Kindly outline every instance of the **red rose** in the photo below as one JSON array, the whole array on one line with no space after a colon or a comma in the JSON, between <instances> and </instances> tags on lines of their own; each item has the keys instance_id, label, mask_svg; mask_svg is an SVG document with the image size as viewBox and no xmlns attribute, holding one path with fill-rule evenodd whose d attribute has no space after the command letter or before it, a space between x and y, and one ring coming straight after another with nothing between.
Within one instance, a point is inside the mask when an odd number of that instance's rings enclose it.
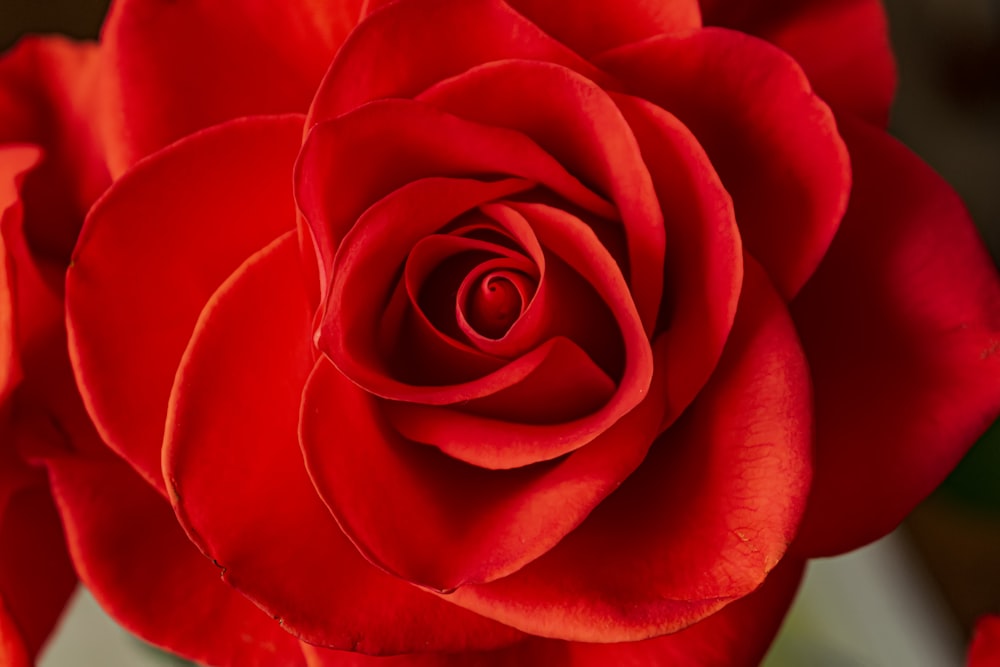
<instances>
[{"instance_id":1,"label":"red rose","mask_svg":"<svg viewBox=\"0 0 1000 667\"><path fill-rule=\"evenodd\" d=\"M0 323L0 664L15 667L31 664L76 583L41 458L66 455L71 450L101 447L77 394L67 354L62 302L63 276L87 208L106 185L107 175L94 133L89 130L98 57L96 47L52 38L25 40L0 60Z\"/></svg>"},{"instance_id":2,"label":"red rose","mask_svg":"<svg viewBox=\"0 0 1000 667\"><path fill-rule=\"evenodd\" d=\"M312 5L235 14L256 30L229 29L230 13L186 3L120 3L104 34L112 99L124 113L105 130L116 173L173 139L195 132L128 168L91 212L77 247L67 289L71 353L86 403L104 439L143 479L111 460L54 462L49 469L81 575L126 626L182 654L217 664L366 664L363 654L422 654L392 659L404 663L587 664L749 664L759 659L786 609L805 558L848 550L889 531L944 475L1000 408L997 360L1000 290L995 271L951 189L882 130L894 79L880 9L875 2L800 2L730 10L691 1L563 4L538 0L400 0L366 3L367 18L349 35L317 89L314 83L337 39L315 37ZM240 595L219 585L179 533L164 497L193 541ZM310 97L309 115L256 115L197 130L234 116L302 110Z\"/></svg>"}]
</instances>

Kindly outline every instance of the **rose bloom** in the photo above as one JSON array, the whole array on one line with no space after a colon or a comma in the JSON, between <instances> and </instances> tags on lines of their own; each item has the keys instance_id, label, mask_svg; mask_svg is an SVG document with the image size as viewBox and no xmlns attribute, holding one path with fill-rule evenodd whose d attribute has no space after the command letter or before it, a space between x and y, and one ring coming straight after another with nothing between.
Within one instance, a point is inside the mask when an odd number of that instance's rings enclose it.
<instances>
[{"instance_id":1,"label":"rose bloom","mask_svg":"<svg viewBox=\"0 0 1000 667\"><path fill-rule=\"evenodd\" d=\"M687 0L587 0L573 5L542 0L398 0L394 2L175 3L125 0L114 5L104 31L91 121L115 182L89 212L66 277L69 352L84 402L108 450L78 446L42 453L78 576L122 626L183 656L214 665L739 665L759 662L791 601L806 559L848 551L888 532L935 486L1000 410L1000 286L992 264L953 191L884 130L895 78L880 5L866 0L729 3Z\"/></svg>"}]
</instances>

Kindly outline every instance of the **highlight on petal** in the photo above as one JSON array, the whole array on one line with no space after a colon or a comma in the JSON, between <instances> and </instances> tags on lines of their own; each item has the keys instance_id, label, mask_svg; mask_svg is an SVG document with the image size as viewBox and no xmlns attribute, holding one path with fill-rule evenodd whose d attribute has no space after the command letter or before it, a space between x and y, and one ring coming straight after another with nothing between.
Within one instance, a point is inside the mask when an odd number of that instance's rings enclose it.
<instances>
[{"instance_id":1,"label":"highlight on petal","mask_svg":"<svg viewBox=\"0 0 1000 667\"><path fill-rule=\"evenodd\" d=\"M105 61L106 106L116 112L116 120L105 128L111 154L112 171L116 177L136 161L193 132L240 116L305 112L329 62L360 14L362 0L258 0L249 4L233 0L186 0L182 2L126 0L114 3L101 35Z\"/></svg>"},{"instance_id":2,"label":"highlight on petal","mask_svg":"<svg viewBox=\"0 0 1000 667\"><path fill-rule=\"evenodd\" d=\"M797 546L807 556L826 556L854 549L889 532L941 481L1000 412L1000 278L961 201L949 186L914 154L879 129L848 117L839 120L854 162L855 181L851 203L841 229L819 270L791 306L814 377L817 410L816 479Z\"/></svg>"},{"instance_id":3,"label":"highlight on petal","mask_svg":"<svg viewBox=\"0 0 1000 667\"><path fill-rule=\"evenodd\" d=\"M797 1L753 0L736 3L726 0L701 0L705 24L725 27L749 33L770 41L791 55L803 68L819 95L840 113L852 112L875 124L885 128L896 87L896 71L884 6L882 0L813 0Z\"/></svg>"},{"instance_id":4,"label":"highlight on petal","mask_svg":"<svg viewBox=\"0 0 1000 667\"><path fill-rule=\"evenodd\" d=\"M783 296L788 300L800 289L822 259L841 221L850 191L850 163L833 116L826 104L813 92L804 73L788 55L761 40L731 31L712 27L682 39L658 37L603 54L596 62L622 81L628 93L648 99L679 118L701 143L732 199L744 246L762 265Z\"/></svg>"},{"instance_id":5,"label":"highlight on petal","mask_svg":"<svg viewBox=\"0 0 1000 667\"><path fill-rule=\"evenodd\" d=\"M312 307L294 232L288 232L250 257L216 292L202 313L183 358L171 396L163 463L177 517L198 547L224 569L222 578L278 620L285 630L312 644L378 655L417 651L458 651L486 649L506 645L521 637L518 632L460 609L374 567L349 542L321 502L308 478L297 439L301 390L313 365ZM346 442L341 446L356 447L364 443ZM354 415L344 415L345 427Z\"/></svg>"},{"instance_id":6,"label":"highlight on petal","mask_svg":"<svg viewBox=\"0 0 1000 667\"><path fill-rule=\"evenodd\" d=\"M248 255L279 234L296 226L290 176L301 135L302 116L239 119L188 137L142 163L120 179L93 208L82 231L67 278L67 311L71 358L84 400L104 441L131 463L153 486L166 493L160 467L160 450L166 405L177 366L200 310L214 290Z\"/></svg>"},{"instance_id":7,"label":"highlight on petal","mask_svg":"<svg viewBox=\"0 0 1000 667\"><path fill-rule=\"evenodd\" d=\"M757 264L749 263L736 322L718 369L689 410L653 446L640 467L575 530L544 555L508 577L480 585L464 586L447 598L475 612L538 636L588 642L634 641L687 628L757 588L782 557L796 530L803 510L811 476L812 415L807 364L782 301Z\"/></svg>"}]
</instances>

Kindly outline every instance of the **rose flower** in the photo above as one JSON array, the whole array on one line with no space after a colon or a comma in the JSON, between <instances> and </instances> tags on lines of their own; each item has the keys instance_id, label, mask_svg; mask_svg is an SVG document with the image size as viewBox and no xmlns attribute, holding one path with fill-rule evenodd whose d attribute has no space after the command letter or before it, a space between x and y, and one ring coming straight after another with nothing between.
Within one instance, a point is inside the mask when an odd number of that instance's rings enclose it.
<instances>
[{"instance_id":1,"label":"rose flower","mask_svg":"<svg viewBox=\"0 0 1000 667\"><path fill-rule=\"evenodd\" d=\"M80 392L103 440L119 456L52 456L50 475L79 575L122 625L165 647L209 664L651 664L738 665L758 662L788 607L806 558L844 552L887 533L940 481L1000 409L1000 287L995 270L954 192L884 130L894 79L880 6L870 1L751 3L586 0L573 6L542 0L410 0L354 6L292 3L243 7L133 0L116 4L102 39L108 102L99 117L116 182L88 213L67 278L68 342ZM332 55L357 13L363 18Z\"/></svg>"}]
</instances>

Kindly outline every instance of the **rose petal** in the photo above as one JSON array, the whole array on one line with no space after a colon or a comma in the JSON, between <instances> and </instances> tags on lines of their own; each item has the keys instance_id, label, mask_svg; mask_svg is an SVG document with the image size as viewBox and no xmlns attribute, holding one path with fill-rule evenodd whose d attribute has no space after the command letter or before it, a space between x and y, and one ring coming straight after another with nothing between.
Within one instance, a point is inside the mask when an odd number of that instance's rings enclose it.
<instances>
[{"instance_id":1,"label":"rose petal","mask_svg":"<svg viewBox=\"0 0 1000 667\"><path fill-rule=\"evenodd\" d=\"M343 238L367 208L397 188L420 178L447 176L455 177L514 176L537 182L585 208L604 215L614 215L614 209L605 201L590 191L531 140L516 132L469 122L437 110L427 105L405 100L386 100L369 104L354 112L315 127L309 134L296 167L296 197L316 244L322 270L321 283L324 288L334 255Z\"/></svg>"},{"instance_id":2,"label":"rose petal","mask_svg":"<svg viewBox=\"0 0 1000 667\"><path fill-rule=\"evenodd\" d=\"M376 654L423 650L457 651L498 647L517 639L519 633L461 610L369 565L347 540L315 494L304 467L296 438L301 388L313 363L311 307L293 232L289 233L249 258L217 292L201 316L174 385L164 458L164 472L171 481L171 497L181 522L200 548L224 568L223 578L277 618L286 630L311 643Z\"/></svg>"},{"instance_id":3,"label":"rose petal","mask_svg":"<svg viewBox=\"0 0 1000 667\"><path fill-rule=\"evenodd\" d=\"M803 68L818 93L839 112L853 112L882 127L886 126L896 85L895 65L883 3L878 0L760 0L735 3L724 0L701 0L705 24L731 28L759 36L775 44L794 57Z\"/></svg>"},{"instance_id":4,"label":"rose petal","mask_svg":"<svg viewBox=\"0 0 1000 667\"><path fill-rule=\"evenodd\" d=\"M71 354L83 398L104 440L131 463L153 486L166 493L160 468L160 449L167 399L178 363L200 310L213 291L246 256L296 223L289 177L301 135L301 116L243 119L191 136L139 165L122 179L95 205L84 227L67 280L67 311Z\"/></svg>"},{"instance_id":5,"label":"rose petal","mask_svg":"<svg viewBox=\"0 0 1000 667\"><path fill-rule=\"evenodd\" d=\"M367 557L389 571L434 590L449 590L469 582L490 580L511 573L545 552L574 527L640 463L662 417L662 393L651 387L645 401L583 448L561 461L504 471L475 468L409 442L392 432L380 410L380 401L356 386L325 359L319 361L306 391L302 415L302 445L314 485L346 533Z\"/></svg>"},{"instance_id":6,"label":"rose petal","mask_svg":"<svg viewBox=\"0 0 1000 667\"><path fill-rule=\"evenodd\" d=\"M850 171L846 152L829 109L811 90L807 79L793 59L761 40L727 30L707 29L683 39L656 38L607 53L597 62L623 80L630 93L644 97L675 115L691 129L704 148L734 201L736 215L745 247L762 264L782 294L790 299L817 267L835 233L846 206L850 185Z\"/></svg>"},{"instance_id":7,"label":"rose petal","mask_svg":"<svg viewBox=\"0 0 1000 667\"><path fill-rule=\"evenodd\" d=\"M21 191L26 174L37 165L41 157L41 151L35 147L26 145L0 146L0 401L5 400L22 377L22 372L17 331L25 324L17 320L18 294L18 284L14 264L16 248L9 248L8 236L15 236L14 243L23 243L23 204L21 200Z\"/></svg>"},{"instance_id":8,"label":"rose petal","mask_svg":"<svg viewBox=\"0 0 1000 667\"><path fill-rule=\"evenodd\" d=\"M9 667L31 667L33 662L28 653L15 620L1 596L0 598L0 660Z\"/></svg>"},{"instance_id":9,"label":"rose petal","mask_svg":"<svg viewBox=\"0 0 1000 667\"><path fill-rule=\"evenodd\" d=\"M0 634L0 658L28 660L35 657L57 621L65 603L76 584L76 578L68 558L60 520L54 509L44 471L26 465L19 452L27 443L26 438L36 437L36 429L25 429L27 422L18 406L7 402L0 407L0 626L10 625L13 634L8 635L6 626Z\"/></svg>"},{"instance_id":10,"label":"rose petal","mask_svg":"<svg viewBox=\"0 0 1000 667\"><path fill-rule=\"evenodd\" d=\"M116 121L105 128L110 141L112 170L116 176L139 159L192 132L239 116L305 112L330 59L358 18L362 0L263 0L248 5L237 0L197 0L181 2L125 0L114 3L102 33L102 47L106 61L107 107L116 111Z\"/></svg>"},{"instance_id":11,"label":"rose petal","mask_svg":"<svg viewBox=\"0 0 1000 667\"><path fill-rule=\"evenodd\" d=\"M417 98L456 115L481 123L515 129L527 135L584 182L593 184L598 191L613 201L618 211L628 250L627 275L632 296L648 335L652 334L660 304L663 286L658 277L663 275L665 242L662 211L635 138L613 100L594 83L566 68L551 64L520 61L505 61L477 67L431 87Z\"/></svg>"},{"instance_id":12,"label":"rose petal","mask_svg":"<svg viewBox=\"0 0 1000 667\"><path fill-rule=\"evenodd\" d=\"M808 367L782 300L756 264L750 262L732 334L718 370L683 417L656 442L640 468L580 526L546 554L505 579L458 589L448 600L535 635L577 641L615 642L634 641L683 629L757 588L783 555L796 530L804 505L810 477L811 413Z\"/></svg>"},{"instance_id":13,"label":"rose petal","mask_svg":"<svg viewBox=\"0 0 1000 667\"><path fill-rule=\"evenodd\" d=\"M983 616L977 623L969 651L967 667L986 667L995 666L1000 660L1000 616ZM312 659L307 656L307 663L312 664Z\"/></svg>"},{"instance_id":14,"label":"rose petal","mask_svg":"<svg viewBox=\"0 0 1000 667\"><path fill-rule=\"evenodd\" d=\"M483 182L463 179L427 178L410 183L383 199L365 213L341 244L337 259L337 267L327 300L337 307L328 309L316 344L343 372L369 391L385 398L441 404L465 400L494 391L510 381L503 375L489 376L455 385L413 384L394 375L389 359L384 356L377 334L385 304L389 303L398 269L402 269L406 256L418 240L441 229L457 217L484 203L531 188L532 183L518 179Z\"/></svg>"},{"instance_id":15,"label":"rose petal","mask_svg":"<svg viewBox=\"0 0 1000 667\"><path fill-rule=\"evenodd\" d=\"M939 484L1000 410L1000 279L960 200L946 183L904 147L883 132L859 121L841 118L842 131L854 158L855 182L850 209L823 265L794 303L793 312L811 365L816 389L818 434L814 488L800 538L801 551L810 555L829 555L853 549L890 531L922 499Z\"/></svg>"},{"instance_id":16,"label":"rose petal","mask_svg":"<svg viewBox=\"0 0 1000 667\"><path fill-rule=\"evenodd\" d=\"M371 15L354 30L333 62L313 100L307 127L338 116L373 100L394 97L412 97L436 82L481 64L511 58L536 60L561 64L600 82L608 79L598 70L520 15L502 0L398 0Z\"/></svg>"},{"instance_id":17,"label":"rose petal","mask_svg":"<svg viewBox=\"0 0 1000 667\"><path fill-rule=\"evenodd\" d=\"M575 3L569 12L562 3L549 0L508 0L508 3L548 33L586 57L605 50L660 34L683 35L701 28L700 10L697 0L635 0L625 3L614 0L582 0Z\"/></svg>"},{"instance_id":18,"label":"rose petal","mask_svg":"<svg viewBox=\"0 0 1000 667\"><path fill-rule=\"evenodd\" d=\"M618 644L591 644L531 638L497 651L455 654L427 653L380 658L330 651L309 646L302 647L309 667L468 667L508 667L512 665L544 665L548 667L588 667L666 665L673 667L727 667L756 665L760 663L795 595L802 572L802 563L784 561L769 576L758 590L734 602L703 621L677 633L643 641Z\"/></svg>"},{"instance_id":19,"label":"rose petal","mask_svg":"<svg viewBox=\"0 0 1000 667\"><path fill-rule=\"evenodd\" d=\"M670 113L640 98L613 94L615 100L635 134L660 201L664 203L664 223L669 241L666 247L663 303L656 331L663 334L664 351L662 361L669 370L665 427L677 418L695 397L718 363L735 317L743 274L741 241L731 201L705 153L689 130Z\"/></svg>"},{"instance_id":20,"label":"rose petal","mask_svg":"<svg viewBox=\"0 0 1000 667\"><path fill-rule=\"evenodd\" d=\"M24 197L29 204L25 214L25 231L33 249L40 257L56 261L62 268L68 260L87 209L107 185L108 169L98 135L98 126L106 120L104 111L98 108L103 93L98 83L101 65L97 44L77 43L61 37L30 37L24 39L0 59L0 143L32 143L44 149L44 159L25 184Z\"/></svg>"},{"instance_id":21,"label":"rose petal","mask_svg":"<svg viewBox=\"0 0 1000 667\"><path fill-rule=\"evenodd\" d=\"M460 410L462 406L438 407L424 397L439 394L449 397L481 398L485 393L473 396L455 391L466 387L428 388L393 397L408 401L386 408L394 424L407 437L436 446L459 459L488 468L513 468L558 457L585 445L602 433L645 398L654 367L651 351L621 272L609 254L605 252L591 229L568 213L541 204L511 203L510 207L525 216L538 235L541 246L552 250L599 295L602 305L610 310L617 324L616 335L598 339L606 346L623 347L625 360L616 391L599 410L569 422L536 424L520 423L473 414ZM556 313L554 320L569 320L571 327L560 335L571 335L581 322L594 317L593 302L579 301ZM529 357L523 357L496 373L504 380L514 368L523 368ZM555 288L554 293L569 300L584 290L577 285L575 289ZM490 389L507 388L495 381ZM457 402L440 400L435 402L440 405ZM549 271L549 276L558 276L559 272Z\"/></svg>"},{"instance_id":22,"label":"rose petal","mask_svg":"<svg viewBox=\"0 0 1000 667\"><path fill-rule=\"evenodd\" d=\"M218 578L220 570L198 552L179 527L168 503L123 462L109 457L94 460L72 457L55 458L48 462L54 495L66 525L67 537L75 565L84 584L119 624L147 641L195 661L216 665L267 666L278 664L294 666L303 662L297 641L275 621Z\"/></svg>"}]
</instances>

